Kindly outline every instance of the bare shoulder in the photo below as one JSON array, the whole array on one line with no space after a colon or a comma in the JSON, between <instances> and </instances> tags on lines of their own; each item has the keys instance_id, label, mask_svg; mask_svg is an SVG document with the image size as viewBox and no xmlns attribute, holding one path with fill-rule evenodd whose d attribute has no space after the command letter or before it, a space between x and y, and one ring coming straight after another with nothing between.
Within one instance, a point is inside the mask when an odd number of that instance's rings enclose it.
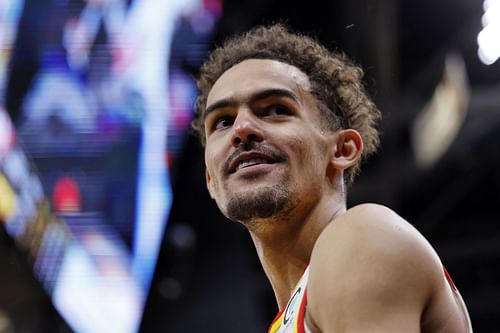
<instances>
[{"instance_id":1,"label":"bare shoulder","mask_svg":"<svg viewBox=\"0 0 500 333\"><path fill-rule=\"evenodd\" d=\"M365 255L371 259L394 260L398 262L415 259L425 259L420 256L428 257L429 263L440 264L436 253L425 239L413 226L392 210L385 206L374 204L361 204L350 209L330 223L321 234L315 245L313 253L314 259L327 260L338 255L338 251L350 250L348 257L363 259Z\"/></svg>"},{"instance_id":2,"label":"bare shoulder","mask_svg":"<svg viewBox=\"0 0 500 333\"><path fill-rule=\"evenodd\" d=\"M439 258L428 242L414 227L393 211L386 207L374 204L363 204L350 209L327 226L318 239L313 250L310 267L310 277L308 285L308 310L315 324L321 325L323 330L327 324L329 329L344 331L348 326L355 331L390 331L399 329L406 332L419 331L421 314L435 291L436 286L442 282L442 268ZM382 322L393 327L378 327ZM387 320L379 320L388 316Z\"/></svg>"}]
</instances>

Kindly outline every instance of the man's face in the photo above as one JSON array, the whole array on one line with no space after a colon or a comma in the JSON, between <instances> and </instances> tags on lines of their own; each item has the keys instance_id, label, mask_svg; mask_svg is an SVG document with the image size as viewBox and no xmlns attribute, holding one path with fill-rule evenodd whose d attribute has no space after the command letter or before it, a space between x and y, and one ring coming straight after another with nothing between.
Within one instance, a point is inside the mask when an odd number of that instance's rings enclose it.
<instances>
[{"instance_id":1,"label":"man's face","mask_svg":"<svg viewBox=\"0 0 500 333\"><path fill-rule=\"evenodd\" d=\"M237 64L225 72L215 83L208 95L205 122L206 145L205 154L207 186L222 212L230 219L242 222L288 214L298 208L307 209L310 204L318 201L326 187L332 133L325 131L326 126L321 126L321 120L316 100L310 92L310 83L307 76L296 67L273 60L251 59Z\"/></svg>"}]
</instances>

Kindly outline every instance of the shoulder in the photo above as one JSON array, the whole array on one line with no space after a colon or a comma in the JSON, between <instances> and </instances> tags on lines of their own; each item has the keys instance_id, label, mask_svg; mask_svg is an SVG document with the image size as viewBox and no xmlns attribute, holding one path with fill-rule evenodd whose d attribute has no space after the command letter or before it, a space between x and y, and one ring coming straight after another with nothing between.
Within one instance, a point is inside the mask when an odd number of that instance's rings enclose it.
<instances>
[{"instance_id":1,"label":"shoulder","mask_svg":"<svg viewBox=\"0 0 500 333\"><path fill-rule=\"evenodd\" d=\"M350 312L346 312L346 308L357 308L360 313L375 315L381 306L400 310L406 320L418 320L423 308L433 294L433 289L442 279L442 267L436 253L425 239L413 226L387 207L373 204L364 204L352 208L330 223L321 234L314 247L311 259L308 289L309 308L313 313L314 320L326 320L318 317L341 318L348 320L350 315L356 320L363 320L367 318L357 318ZM328 313L324 313L325 308L329 308Z\"/></svg>"},{"instance_id":2,"label":"shoulder","mask_svg":"<svg viewBox=\"0 0 500 333\"><path fill-rule=\"evenodd\" d=\"M366 255L375 258L387 260L395 259L399 262L403 259L410 259L423 255L438 261L437 256L431 246L419 232L409 223L389 208L375 204L364 204L353 207L330 223L321 234L316 242L313 252L313 259L327 260L331 257L337 257L337 250L351 250L347 259L351 258L362 259Z\"/></svg>"},{"instance_id":3,"label":"shoulder","mask_svg":"<svg viewBox=\"0 0 500 333\"><path fill-rule=\"evenodd\" d=\"M384 206L373 204L362 204L352 208L332 221L323 231L316 242L313 252L313 256L336 255L330 250L341 249L352 249L351 255L362 255L369 251L373 255L387 255L399 258L404 255L411 256L425 253L434 257L435 253L425 239L413 226L392 210ZM396 253L395 250L404 251Z\"/></svg>"}]
</instances>

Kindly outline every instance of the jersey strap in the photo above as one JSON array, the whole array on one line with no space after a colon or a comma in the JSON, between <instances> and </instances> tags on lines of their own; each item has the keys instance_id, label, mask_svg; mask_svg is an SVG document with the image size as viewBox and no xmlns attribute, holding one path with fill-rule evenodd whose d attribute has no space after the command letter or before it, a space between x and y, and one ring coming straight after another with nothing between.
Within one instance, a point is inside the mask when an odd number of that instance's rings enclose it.
<instances>
[{"instance_id":1,"label":"jersey strap","mask_svg":"<svg viewBox=\"0 0 500 333\"><path fill-rule=\"evenodd\" d=\"M269 327L269 333L305 333L304 327L305 311L307 300L307 293L306 289L308 277L308 267L299 281L290 298L285 308L280 311Z\"/></svg>"}]
</instances>

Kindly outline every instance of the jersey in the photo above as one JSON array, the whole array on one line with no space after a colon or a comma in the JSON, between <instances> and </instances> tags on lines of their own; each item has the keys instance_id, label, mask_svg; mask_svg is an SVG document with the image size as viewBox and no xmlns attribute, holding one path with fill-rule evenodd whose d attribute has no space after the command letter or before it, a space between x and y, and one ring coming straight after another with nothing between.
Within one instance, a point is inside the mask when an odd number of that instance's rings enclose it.
<instances>
[{"instance_id":1,"label":"jersey","mask_svg":"<svg viewBox=\"0 0 500 333\"><path fill-rule=\"evenodd\" d=\"M307 302L307 288L306 290L309 274L309 266L308 266L296 286L285 308L281 311L278 314L270 326L268 333L313 333L307 326L305 320L305 313ZM444 268L444 274L451 288L455 298L464 315L465 324L467 328L467 333L472 333L472 326L464 302L457 289L448 272Z\"/></svg>"},{"instance_id":2,"label":"jersey","mask_svg":"<svg viewBox=\"0 0 500 333\"><path fill-rule=\"evenodd\" d=\"M306 288L309 274L309 266L308 266L296 286L285 308L281 311L278 314L269 327L269 333L311 333L305 322L305 310L307 302L307 292Z\"/></svg>"}]
</instances>

